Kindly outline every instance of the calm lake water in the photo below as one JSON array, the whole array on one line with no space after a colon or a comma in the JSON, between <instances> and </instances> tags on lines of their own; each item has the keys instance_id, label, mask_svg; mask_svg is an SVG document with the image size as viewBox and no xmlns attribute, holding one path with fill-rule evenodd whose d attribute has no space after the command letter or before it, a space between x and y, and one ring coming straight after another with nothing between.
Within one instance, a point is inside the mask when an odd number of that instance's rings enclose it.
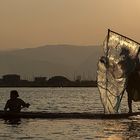
<instances>
[{"instance_id":1,"label":"calm lake water","mask_svg":"<svg viewBox=\"0 0 140 140\"><path fill-rule=\"evenodd\" d=\"M2 119L0 119L0 140L22 140L26 139L30 140L100 140L104 139L113 140L121 140L125 139L134 140L140 140L140 116L135 116L137 117L132 117L128 119L112 120L107 120L73 119L66 120L64 119L21 119L17 124L13 124L9 122L6 122ZM30 109L25 109L22 111L26 111L55 112L84 112L103 113L103 109L97 88L16 88L18 90L20 97L31 104ZM9 91L15 88L4 88L0 88L0 109L3 110L5 103L9 97ZM121 108L121 112L127 112L128 110L127 104L127 100L126 96L123 97ZM140 108L140 104L134 103L133 105L134 111L138 111L138 108Z\"/></svg>"}]
</instances>

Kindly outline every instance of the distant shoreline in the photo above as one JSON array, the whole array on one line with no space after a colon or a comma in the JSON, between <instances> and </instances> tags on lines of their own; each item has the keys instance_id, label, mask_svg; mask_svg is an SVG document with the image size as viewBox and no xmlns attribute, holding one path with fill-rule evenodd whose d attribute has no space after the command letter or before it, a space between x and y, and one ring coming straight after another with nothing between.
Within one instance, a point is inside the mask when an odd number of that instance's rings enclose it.
<instances>
[{"instance_id":1,"label":"distant shoreline","mask_svg":"<svg viewBox=\"0 0 140 140\"><path fill-rule=\"evenodd\" d=\"M33 88L38 87L38 88L41 87L49 87L47 88L52 87L97 87L97 81L89 80L81 80L81 76L79 76L75 79L77 80L72 81L63 76L58 76L50 77L52 78L48 79L48 81L46 77L36 77L35 76L34 81L32 81L24 80L20 79L20 75L14 74L7 74L9 75L4 75L0 81L0 87L35 87Z\"/></svg>"}]
</instances>

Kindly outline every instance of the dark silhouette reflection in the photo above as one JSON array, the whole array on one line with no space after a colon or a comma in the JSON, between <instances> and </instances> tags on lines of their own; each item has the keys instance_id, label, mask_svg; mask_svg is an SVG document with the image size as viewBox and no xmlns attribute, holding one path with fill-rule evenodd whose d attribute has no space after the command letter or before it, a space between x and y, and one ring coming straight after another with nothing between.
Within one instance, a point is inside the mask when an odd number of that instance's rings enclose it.
<instances>
[{"instance_id":1,"label":"dark silhouette reflection","mask_svg":"<svg viewBox=\"0 0 140 140\"><path fill-rule=\"evenodd\" d=\"M136 120L132 120L132 121L128 123L128 128L129 138L135 138L135 139L139 138L140 140L140 118Z\"/></svg>"},{"instance_id":2,"label":"dark silhouette reflection","mask_svg":"<svg viewBox=\"0 0 140 140\"><path fill-rule=\"evenodd\" d=\"M5 123L7 124L16 125L14 124L18 125L21 124L21 119L19 118L13 118L9 119L5 119Z\"/></svg>"},{"instance_id":3,"label":"dark silhouette reflection","mask_svg":"<svg viewBox=\"0 0 140 140\"><path fill-rule=\"evenodd\" d=\"M122 140L135 139L133 140L138 139L140 139L140 116L135 116L128 119L116 120L114 120L106 121L106 120L102 122L103 126L102 124L103 128L102 126L104 132L104 136L106 139L107 140Z\"/></svg>"}]
</instances>

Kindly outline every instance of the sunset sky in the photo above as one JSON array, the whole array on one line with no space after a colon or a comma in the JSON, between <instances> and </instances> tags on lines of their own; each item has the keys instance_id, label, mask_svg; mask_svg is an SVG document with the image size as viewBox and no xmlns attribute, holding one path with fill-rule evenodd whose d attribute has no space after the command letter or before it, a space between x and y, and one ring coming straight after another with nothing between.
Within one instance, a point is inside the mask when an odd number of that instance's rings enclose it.
<instances>
[{"instance_id":1,"label":"sunset sky","mask_svg":"<svg viewBox=\"0 0 140 140\"><path fill-rule=\"evenodd\" d=\"M23 48L27 48L36 47L48 44L64 44L87 45L97 45L102 44L106 34L108 28L125 35L139 42L140 42L140 0L0 0L0 50L7 49Z\"/></svg>"}]
</instances>

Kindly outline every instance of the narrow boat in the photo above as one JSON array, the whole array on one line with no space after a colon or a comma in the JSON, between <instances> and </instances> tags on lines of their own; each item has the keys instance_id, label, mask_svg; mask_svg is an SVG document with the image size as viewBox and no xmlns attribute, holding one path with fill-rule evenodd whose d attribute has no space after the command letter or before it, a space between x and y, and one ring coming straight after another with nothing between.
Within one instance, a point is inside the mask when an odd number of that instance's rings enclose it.
<instances>
[{"instance_id":1,"label":"narrow boat","mask_svg":"<svg viewBox=\"0 0 140 140\"><path fill-rule=\"evenodd\" d=\"M84 113L86 112L80 113L75 113L77 112L69 113L59 113L43 112L28 112L12 113L8 112L0 111L0 118L6 119L19 118L30 118L34 119L36 118L53 119L122 119L126 118L124 119L131 117L129 116L133 116L140 115L140 112L135 112L130 114L128 113L114 114L92 113Z\"/></svg>"}]
</instances>

